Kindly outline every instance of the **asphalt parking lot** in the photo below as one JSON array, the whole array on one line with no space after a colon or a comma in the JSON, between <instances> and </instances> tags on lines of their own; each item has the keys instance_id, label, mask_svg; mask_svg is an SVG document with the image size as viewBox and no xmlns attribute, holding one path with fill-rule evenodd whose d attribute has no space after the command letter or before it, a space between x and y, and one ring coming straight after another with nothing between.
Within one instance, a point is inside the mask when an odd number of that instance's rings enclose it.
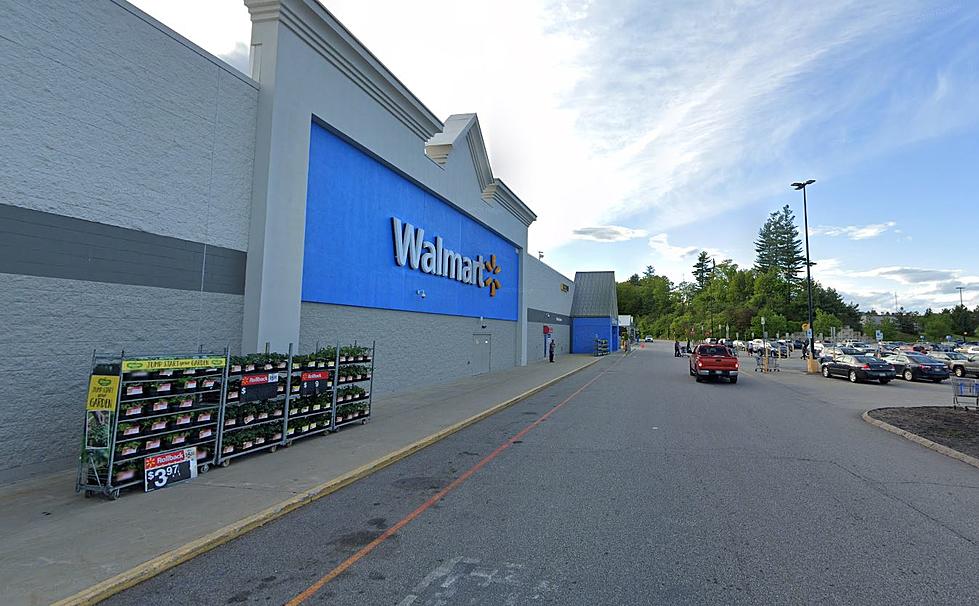
<instances>
[{"instance_id":1,"label":"asphalt parking lot","mask_svg":"<svg viewBox=\"0 0 979 606\"><path fill-rule=\"evenodd\" d=\"M805 362L794 351L794 357L777 360L781 371L766 373L754 372L756 365L754 358L745 352L739 352L742 376L746 378L756 377L763 380L779 383L798 391L800 397L831 402L861 412L874 408L889 406L943 406L952 404L952 389L949 379L940 383L922 382L908 382L898 378L885 385L874 382L864 382L853 384L842 378L825 378L820 375L807 375Z\"/></svg>"},{"instance_id":2,"label":"asphalt parking lot","mask_svg":"<svg viewBox=\"0 0 979 606\"><path fill-rule=\"evenodd\" d=\"M108 600L107 604L183 605L212 604L395 604L409 606L452 604L553 604L563 606L602 604L967 604L979 594L973 563L979 538L979 481L976 469L863 422L859 416L866 408L902 402L925 404L941 400L948 386L858 384L806 375L789 362L781 373L755 374L750 358L742 382L695 382L667 345L659 342L626 356L613 356L387 468Z\"/></svg>"}]
</instances>

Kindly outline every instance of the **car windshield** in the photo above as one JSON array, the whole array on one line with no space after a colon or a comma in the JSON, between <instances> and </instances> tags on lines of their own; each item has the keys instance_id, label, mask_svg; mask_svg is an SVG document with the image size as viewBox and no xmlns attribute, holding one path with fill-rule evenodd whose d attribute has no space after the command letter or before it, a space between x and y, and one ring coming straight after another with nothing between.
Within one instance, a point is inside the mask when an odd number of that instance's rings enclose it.
<instances>
[{"instance_id":1,"label":"car windshield","mask_svg":"<svg viewBox=\"0 0 979 606\"><path fill-rule=\"evenodd\" d=\"M728 356L729 354L727 347L717 346L701 346L698 352L700 355L719 356Z\"/></svg>"}]
</instances>

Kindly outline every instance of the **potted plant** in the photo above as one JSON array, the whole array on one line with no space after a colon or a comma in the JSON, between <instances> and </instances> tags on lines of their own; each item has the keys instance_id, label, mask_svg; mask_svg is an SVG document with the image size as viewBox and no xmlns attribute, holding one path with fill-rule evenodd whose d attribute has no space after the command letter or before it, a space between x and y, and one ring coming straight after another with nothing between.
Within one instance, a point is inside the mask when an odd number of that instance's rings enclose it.
<instances>
[{"instance_id":1,"label":"potted plant","mask_svg":"<svg viewBox=\"0 0 979 606\"><path fill-rule=\"evenodd\" d=\"M127 384L125 392L126 397L141 397L144 393L144 384Z\"/></svg>"},{"instance_id":2,"label":"potted plant","mask_svg":"<svg viewBox=\"0 0 979 606\"><path fill-rule=\"evenodd\" d=\"M197 440L200 441L208 438L213 435L213 430L209 427L201 428L197 433Z\"/></svg>"},{"instance_id":3,"label":"potted plant","mask_svg":"<svg viewBox=\"0 0 979 606\"><path fill-rule=\"evenodd\" d=\"M119 457L126 457L131 455L135 455L139 450L137 442L125 442L120 446L119 453Z\"/></svg>"},{"instance_id":4,"label":"potted plant","mask_svg":"<svg viewBox=\"0 0 979 606\"><path fill-rule=\"evenodd\" d=\"M255 406L242 406L240 409L242 424L246 425L250 423L255 420Z\"/></svg>"},{"instance_id":5,"label":"potted plant","mask_svg":"<svg viewBox=\"0 0 979 606\"><path fill-rule=\"evenodd\" d=\"M272 412L272 416L275 417L281 417L283 414L283 409L281 408L275 408Z\"/></svg>"},{"instance_id":6,"label":"potted plant","mask_svg":"<svg viewBox=\"0 0 979 606\"><path fill-rule=\"evenodd\" d=\"M124 416L130 417L131 416L138 416L142 414L143 410L143 404L134 404L125 408L124 409Z\"/></svg>"},{"instance_id":7,"label":"potted plant","mask_svg":"<svg viewBox=\"0 0 979 606\"><path fill-rule=\"evenodd\" d=\"M174 420L174 425L177 426L190 425L193 421L193 415L188 412L176 416Z\"/></svg>"},{"instance_id":8,"label":"potted plant","mask_svg":"<svg viewBox=\"0 0 979 606\"><path fill-rule=\"evenodd\" d=\"M199 388L203 391L209 391L217 388L217 379L213 378L205 378L201 379Z\"/></svg>"},{"instance_id":9,"label":"potted plant","mask_svg":"<svg viewBox=\"0 0 979 606\"><path fill-rule=\"evenodd\" d=\"M225 418L224 425L225 427L229 427L236 426L237 424L237 418L233 416L230 416Z\"/></svg>"},{"instance_id":10,"label":"potted plant","mask_svg":"<svg viewBox=\"0 0 979 606\"><path fill-rule=\"evenodd\" d=\"M203 410L198 412L195 418L195 423L202 423L211 421L213 417L213 410Z\"/></svg>"},{"instance_id":11,"label":"potted plant","mask_svg":"<svg viewBox=\"0 0 979 606\"><path fill-rule=\"evenodd\" d=\"M134 461L116 467L116 471L113 478L116 484L122 483L131 480L135 477L137 470L137 466Z\"/></svg>"},{"instance_id":12,"label":"potted plant","mask_svg":"<svg viewBox=\"0 0 979 606\"><path fill-rule=\"evenodd\" d=\"M193 408L195 401L193 397L185 397L183 398L177 398L174 400L176 404L177 409Z\"/></svg>"},{"instance_id":13,"label":"potted plant","mask_svg":"<svg viewBox=\"0 0 979 606\"><path fill-rule=\"evenodd\" d=\"M149 451L154 450L160 448L161 444L161 438L157 437L156 438L152 438L144 442L144 451Z\"/></svg>"},{"instance_id":14,"label":"potted plant","mask_svg":"<svg viewBox=\"0 0 979 606\"><path fill-rule=\"evenodd\" d=\"M149 431L152 433L166 430L170 421L166 418L158 418L150 421L150 426Z\"/></svg>"},{"instance_id":15,"label":"potted plant","mask_svg":"<svg viewBox=\"0 0 979 606\"><path fill-rule=\"evenodd\" d=\"M174 446L185 444L189 435L185 432L179 432L168 435L168 439L169 443Z\"/></svg>"},{"instance_id":16,"label":"potted plant","mask_svg":"<svg viewBox=\"0 0 979 606\"><path fill-rule=\"evenodd\" d=\"M199 462L205 460L209 458L210 453L208 449L199 446L196 450L196 458Z\"/></svg>"},{"instance_id":17,"label":"potted plant","mask_svg":"<svg viewBox=\"0 0 979 606\"><path fill-rule=\"evenodd\" d=\"M130 436L139 435L141 431L141 427L139 423L132 423L120 422L118 426L118 431L121 435L126 436Z\"/></svg>"}]
</instances>

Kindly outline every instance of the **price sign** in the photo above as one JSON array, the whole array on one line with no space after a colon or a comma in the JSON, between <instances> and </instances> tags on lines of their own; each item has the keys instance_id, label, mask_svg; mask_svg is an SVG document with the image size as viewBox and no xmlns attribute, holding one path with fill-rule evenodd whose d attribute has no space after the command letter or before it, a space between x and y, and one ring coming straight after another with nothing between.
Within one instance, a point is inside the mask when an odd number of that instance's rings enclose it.
<instances>
[{"instance_id":1,"label":"price sign","mask_svg":"<svg viewBox=\"0 0 979 606\"><path fill-rule=\"evenodd\" d=\"M328 382L330 375L329 371L316 371L314 372L302 372L301 379L300 396L317 396L328 388Z\"/></svg>"},{"instance_id":2,"label":"price sign","mask_svg":"<svg viewBox=\"0 0 979 606\"><path fill-rule=\"evenodd\" d=\"M276 397L278 391L279 373L264 373L260 374L246 375L242 377L239 401L243 402L263 400Z\"/></svg>"},{"instance_id":3,"label":"price sign","mask_svg":"<svg viewBox=\"0 0 979 606\"><path fill-rule=\"evenodd\" d=\"M188 448L182 450L151 456L144 458L144 487L146 492L157 490L171 485L175 483L192 479L197 477L196 448Z\"/></svg>"}]
</instances>

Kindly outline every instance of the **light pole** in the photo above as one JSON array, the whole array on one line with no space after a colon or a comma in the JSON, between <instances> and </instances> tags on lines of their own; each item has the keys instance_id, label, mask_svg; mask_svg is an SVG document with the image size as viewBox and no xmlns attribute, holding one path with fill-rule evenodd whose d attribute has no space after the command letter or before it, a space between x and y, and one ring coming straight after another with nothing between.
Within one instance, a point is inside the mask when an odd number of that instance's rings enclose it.
<instances>
[{"instance_id":1,"label":"light pole","mask_svg":"<svg viewBox=\"0 0 979 606\"><path fill-rule=\"evenodd\" d=\"M814 317L812 293L811 262L810 261L806 188L815 182L814 178L805 181L792 183L791 186L797 190L803 190L804 206L804 223L805 235L806 257L808 304L808 323L810 327L811 334L809 337L810 354L807 363L807 369L809 373L813 373L817 372L817 366L815 357L814 336L815 334L813 329L814 321Z\"/></svg>"},{"instance_id":2,"label":"light pole","mask_svg":"<svg viewBox=\"0 0 979 606\"><path fill-rule=\"evenodd\" d=\"M963 290L964 292L965 287L963 286L960 286L955 288L959 291L960 297L960 306L964 307Z\"/></svg>"}]
</instances>

